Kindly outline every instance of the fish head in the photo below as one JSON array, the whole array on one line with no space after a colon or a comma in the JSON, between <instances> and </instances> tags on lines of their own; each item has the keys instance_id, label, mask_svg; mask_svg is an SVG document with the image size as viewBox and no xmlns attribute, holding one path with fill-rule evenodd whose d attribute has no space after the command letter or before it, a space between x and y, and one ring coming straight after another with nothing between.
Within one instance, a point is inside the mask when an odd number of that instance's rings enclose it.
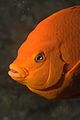
<instances>
[{"instance_id":1,"label":"fish head","mask_svg":"<svg viewBox=\"0 0 80 120\"><path fill-rule=\"evenodd\" d=\"M50 40L47 41L43 39L48 36L43 36L42 38L42 35L38 36L37 37L37 32L35 32L33 31L28 37L25 41L21 46L18 51L18 53L16 59L11 63L9 67L10 69L8 73L12 78L13 79L20 83L35 89L43 89L47 86L45 84L48 78L49 74L50 60L50 56L52 48L52 44Z\"/></svg>"}]
</instances>

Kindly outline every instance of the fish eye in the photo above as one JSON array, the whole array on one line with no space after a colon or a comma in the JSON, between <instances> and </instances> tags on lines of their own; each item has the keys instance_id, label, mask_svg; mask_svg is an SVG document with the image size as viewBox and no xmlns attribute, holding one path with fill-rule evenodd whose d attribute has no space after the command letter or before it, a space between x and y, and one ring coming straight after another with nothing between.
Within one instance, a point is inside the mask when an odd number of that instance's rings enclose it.
<instances>
[{"instance_id":1,"label":"fish eye","mask_svg":"<svg viewBox=\"0 0 80 120\"><path fill-rule=\"evenodd\" d=\"M35 61L38 62L39 62L45 59L45 55L44 52L39 53L35 58Z\"/></svg>"}]
</instances>

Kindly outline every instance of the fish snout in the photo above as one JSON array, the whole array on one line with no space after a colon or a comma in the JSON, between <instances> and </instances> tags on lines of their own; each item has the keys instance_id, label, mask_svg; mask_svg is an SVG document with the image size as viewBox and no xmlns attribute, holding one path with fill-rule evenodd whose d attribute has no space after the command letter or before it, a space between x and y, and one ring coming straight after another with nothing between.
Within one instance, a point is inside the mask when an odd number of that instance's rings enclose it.
<instances>
[{"instance_id":1,"label":"fish snout","mask_svg":"<svg viewBox=\"0 0 80 120\"><path fill-rule=\"evenodd\" d=\"M12 79L17 80L24 80L28 75L29 74L28 71L23 68L18 66L14 64L10 64L9 69L10 69L8 73L11 77Z\"/></svg>"}]
</instances>

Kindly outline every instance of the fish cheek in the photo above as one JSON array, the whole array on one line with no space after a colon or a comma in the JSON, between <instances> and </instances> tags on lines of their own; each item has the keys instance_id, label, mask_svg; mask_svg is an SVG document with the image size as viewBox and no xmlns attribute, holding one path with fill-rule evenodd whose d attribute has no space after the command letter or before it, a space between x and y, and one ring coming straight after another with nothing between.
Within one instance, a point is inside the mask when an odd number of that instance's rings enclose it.
<instances>
[{"instance_id":1,"label":"fish cheek","mask_svg":"<svg viewBox=\"0 0 80 120\"><path fill-rule=\"evenodd\" d=\"M26 83L25 84L30 87L36 89L44 89L44 86L48 78L49 70L49 60L46 60L44 64L38 68L34 69L36 70L29 71L29 75L26 79ZM38 63L37 62L37 64L38 64Z\"/></svg>"}]
</instances>

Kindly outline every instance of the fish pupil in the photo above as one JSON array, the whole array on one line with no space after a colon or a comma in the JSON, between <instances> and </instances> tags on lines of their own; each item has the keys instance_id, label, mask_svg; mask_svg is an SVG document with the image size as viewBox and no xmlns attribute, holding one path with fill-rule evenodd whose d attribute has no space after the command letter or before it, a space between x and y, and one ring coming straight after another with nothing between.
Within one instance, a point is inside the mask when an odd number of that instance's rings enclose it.
<instances>
[{"instance_id":1,"label":"fish pupil","mask_svg":"<svg viewBox=\"0 0 80 120\"><path fill-rule=\"evenodd\" d=\"M38 60L36 61L42 60L44 58L40 55L38 55L36 59Z\"/></svg>"},{"instance_id":2,"label":"fish pupil","mask_svg":"<svg viewBox=\"0 0 80 120\"><path fill-rule=\"evenodd\" d=\"M39 53L36 57L35 61L38 62L42 60L43 60L43 53Z\"/></svg>"}]
</instances>

